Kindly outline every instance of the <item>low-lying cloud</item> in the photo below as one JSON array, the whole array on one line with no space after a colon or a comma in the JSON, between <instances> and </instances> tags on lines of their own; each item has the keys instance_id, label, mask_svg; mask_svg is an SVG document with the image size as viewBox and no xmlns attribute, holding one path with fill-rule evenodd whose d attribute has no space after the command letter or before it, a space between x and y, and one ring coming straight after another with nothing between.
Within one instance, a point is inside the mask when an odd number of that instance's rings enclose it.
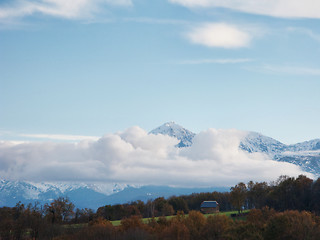
<instances>
[{"instance_id":1,"label":"low-lying cloud","mask_svg":"<svg viewBox=\"0 0 320 240\"><path fill-rule=\"evenodd\" d=\"M18 144L5 141L0 142L0 174L2 178L14 180L25 180L37 182L47 181L96 182L113 182L148 185L164 185L188 187L230 186L241 181L246 182L250 180L259 181L269 181L274 180L281 175L296 176L304 172L298 167L292 164L273 161L261 154L250 154L243 151L238 148L240 140L245 134L245 132L234 130L223 130L209 129L196 135L193 145L188 148L176 148L177 140L169 136L148 134L145 130L138 127L132 127L125 131L113 134L108 134L95 141L89 140L76 143L55 143L51 142L33 143L22 143Z\"/></svg>"}]
</instances>

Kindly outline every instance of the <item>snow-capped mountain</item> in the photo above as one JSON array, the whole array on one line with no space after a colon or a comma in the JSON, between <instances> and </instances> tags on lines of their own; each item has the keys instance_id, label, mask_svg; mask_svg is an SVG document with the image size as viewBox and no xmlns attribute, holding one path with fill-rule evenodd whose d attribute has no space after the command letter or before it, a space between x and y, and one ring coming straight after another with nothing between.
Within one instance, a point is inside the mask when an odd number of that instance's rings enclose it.
<instances>
[{"instance_id":1,"label":"snow-capped mountain","mask_svg":"<svg viewBox=\"0 0 320 240\"><path fill-rule=\"evenodd\" d=\"M187 147L192 145L192 140L195 135L194 133L186 129L179 125L174 122L168 122L164 124L157 128L156 128L149 132L149 134L161 134L166 135L177 138L179 140L180 140L179 144L176 146L181 147Z\"/></svg>"},{"instance_id":2,"label":"snow-capped mountain","mask_svg":"<svg viewBox=\"0 0 320 240\"><path fill-rule=\"evenodd\" d=\"M314 139L314 140L302 142L303 143L298 143L293 145L289 145L287 149L288 150L295 152L300 151L313 151L320 150L320 139Z\"/></svg>"},{"instance_id":3,"label":"snow-capped mountain","mask_svg":"<svg viewBox=\"0 0 320 240\"><path fill-rule=\"evenodd\" d=\"M305 171L312 173L318 177L320 174L320 139L317 139L291 145L287 145L280 142L270 137L268 137L256 132L247 132L244 138L240 141L239 148L247 152L252 153L258 152L266 154L274 160L283 162L287 162L292 163L301 167ZM177 138L180 142L177 147L188 147L192 145L192 140L196 134L195 134L188 130L173 122L168 122L150 132L152 134L162 134L171 136Z\"/></svg>"},{"instance_id":4,"label":"snow-capped mountain","mask_svg":"<svg viewBox=\"0 0 320 240\"><path fill-rule=\"evenodd\" d=\"M14 206L19 200L23 203L29 203L38 202L42 204L48 203L61 196L69 198L77 207L81 208L90 207L94 208L100 206L97 202L101 199L105 199L106 197L124 190L125 189L132 186L125 184L120 184L88 183L76 183L62 182L56 183L50 182L40 183L36 183L25 181L16 181L0 180L0 206Z\"/></svg>"},{"instance_id":5,"label":"snow-capped mountain","mask_svg":"<svg viewBox=\"0 0 320 240\"><path fill-rule=\"evenodd\" d=\"M42 205L46 204L59 197L68 197L75 206L77 208L89 208L95 210L100 207L105 205L120 204L126 203L139 200L145 201L159 197L169 197L175 195L189 194L199 192L222 191L228 191L229 187L205 188L177 188L165 186L137 186L121 184L95 184L73 183L35 183L20 181L14 181L0 180L0 207L5 206L13 207L19 202L26 204L32 204L36 202Z\"/></svg>"},{"instance_id":6,"label":"snow-capped mountain","mask_svg":"<svg viewBox=\"0 0 320 240\"><path fill-rule=\"evenodd\" d=\"M287 146L284 144L274 139L255 132L249 132L245 137L240 143L239 148L250 153L256 152L260 152L265 153L271 156L273 156L285 150Z\"/></svg>"},{"instance_id":7,"label":"snow-capped mountain","mask_svg":"<svg viewBox=\"0 0 320 240\"><path fill-rule=\"evenodd\" d=\"M304 171L309 172L317 176L320 176L320 139L317 139L300 143L290 145L286 145L274 139L255 132L248 132L248 134L244 137L240 143L239 148L250 153L257 152L265 153L273 159L273 160L292 163L301 167Z\"/></svg>"},{"instance_id":8,"label":"snow-capped mountain","mask_svg":"<svg viewBox=\"0 0 320 240\"><path fill-rule=\"evenodd\" d=\"M239 147L244 150L248 152L261 152L266 153L273 156L280 153L287 152L300 152L300 153L308 151L315 151L320 150L320 139L316 139L309 141L307 141L300 143L290 145L286 145L274 139L255 132L249 132L242 140Z\"/></svg>"}]
</instances>

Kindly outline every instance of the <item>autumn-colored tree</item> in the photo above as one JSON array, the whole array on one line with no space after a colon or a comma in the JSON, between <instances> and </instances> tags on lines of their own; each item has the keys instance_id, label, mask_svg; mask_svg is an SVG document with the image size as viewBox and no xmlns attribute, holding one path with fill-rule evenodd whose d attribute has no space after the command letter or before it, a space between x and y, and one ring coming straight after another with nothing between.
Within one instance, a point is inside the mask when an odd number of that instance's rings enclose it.
<instances>
[{"instance_id":1,"label":"autumn-colored tree","mask_svg":"<svg viewBox=\"0 0 320 240\"><path fill-rule=\"evenodd\" d=\"M121 219L121 224L119 229L121 237L121 239L125 240L129 239L136 240L143 240L152 239L151 234L151 232L146 224L143 223L142 220L141 216L130 216L132 217Z\"/></svg>"},{"instance_id":2,"label":"autumn-colored tree","mask_svg":"<svg viewBox=\"0 0 320 240\"><path fill-rule=\"evenodd\" d=\"M102 217L106 219L111 221L114 220L119 220L125 217L127 213L125 210L124 206L120 204L115 204L117 205L106 205L103 207L98 208L97 212L96 213L96 217Z\"/></svg>"},{"instance_id":3,"label":"autumn-colored tree","mask_svg":"<svg viewBox=\"0 0 320 240\"><path fill-rule=\"evenodd\" d=\"M148 200L145 206L145 216L148 217L155 217L155 205L154 201L150 200Z\"/></svg>"},{"instance_id":4,"label":"autumn-colored tree","mask_svg":"<svg viewBox=\"0 0 320 240\"><path fill-rule=\"evenodd\" d=\"M277 181L271 193L272 200L271 204L276 210L280 211L284 211L290 209L295 209L294 203L295 201L295 191L294 186L295 178L286 176L280 176Z\"/></svg>"},{"instance_id":5,"label":"autumn-colored tree","mask_svg":"<svg viewBox=\"0 0 320 240\"><path fill-rule=\"evenodd\" d=\"M20 201L19 203L15 204L17 205L13 208L13 213L14 213L13 217L14 221L13 235L15 239L21 239L24 232L27 226L26 225L25 207L23 203L22 205Z\"/></svg>"},{"instance_id":6,"label":"autumn-colored tree","mask_svg":"<svg viewBox=\"0 0 320 240\"><path fill-rule=\"evenodd\" d=\"M242 223L243 224L239 225L235 228L237 233L232 232L234 233L232 234L240 234L241 237L245 239L263 239L263 233L265 228L266 222L277 213L274 210L267 207L265 207L261 209L251 209L247 217L247 221Z\"/></svg>"},{"instance_id":7,"label":"autumn-colored tree","mask_svg":"<svg viewBox=\"0 0 320 240\"><path fill-rule=\"evenodd\" d=\"M87 223L93 220L94 216L94 213L92 209L84 208L86 209L79 209L77 208L74 214L74 217L73 222L76 223Z\"/></svg>"},{"instance_id":8,"label":"autumn-colored tree","mask_svg":"<svg viewBox=\"0 0 320 240\"><path fill-rule=\"evenodd\" d=\"M45 228L45 224L43 220L42 214L42 210L39 206L39 203L35 202L34 205L29 204L26 210L25 211L25 217L27 224L28 230L30 234L31 239L35 239L35 240L39 239L41 229Z\"/></svg>"},{"instance_id":9,"label":"autumn-colored tree","mask_svg":"<svg viewBox=\"0 0 320 240\"><path fill-rule=\"evenodd\" d=\"M270 191L268 184L265 182L260 182L262 183L257 182L255 183L252 181L251 181L247 184L248 192L248 200L249 208L257 208L259 209L265 206L266 205L268 192Z\"/></svg>"},{"instance_id":10,"label":"autumn-colored tree","mask_svg":"<svg viewBox=\"0 0 320 240\"><path fill-rule=\"evenodd\" d=\"M316 224L314 218L310 212L304 212L306 211L300 212L290 210L292 211L287 211L279 213L270 218L266 225L265 236L264 236L266 240L280 240L287 239L294 240L309 239L313 239L314 235L314 231Z\"/></svg>"},{"instance_id":11,"label":"autumn-colored tree","mask_svg":"<svg viewBox=\"0 0 320 240\"><path fill-rule=\"evenodd\" d=\"M132 217L122 219L120 229L123 231L125 231L131 228L143 228L144 226L141 216L130 216Z\"/></svg>"},{"instance_id":12,"label":"autumn-colored tree","mask_svg":"<svg viewBox=\"0 0 320 240\"><path fill-rule=\"evenodd\" d=\"M58 223L65 221L70 220L69 218L71 218L73 214L74 205L68 198L59 197L59 198L54 200L52 203L44 205L44 209L46 214L47 219L53 224Z\"/></svg>"},{"instance_id":13,"label":"autumn-colored tree","mask_svg":"<svg viewBox=\"0 0 320 240\"><path fill-rule=\"evenodd\" d=\"M156 198L154 201L155 215L156 216L160 216L162 215L162 211L164 206L167 202L164 197L158 197L160 198Z\"/></svg>"},{"instance_id":14,"label":"autumn-colored tree","mask_svg":"<svg viewBox=\"0 0 320 240\"><path fill-rule=\"evenodd\" d=\"M143 201L139 200L131 203L131 204L135 205L139 211L141 215L145 216L146 209L145 204Z\"/></svg>"},{"instance_id":15,"label":"autumn-colored tree","mask_svg":"<svg viewBox=\"0 0 320 240\"><path fill-rule=\"evenodd\" d=\"M222 240L226 239L227 234L233 222L230 218L225 215L214 215L212 216L208 216L207 220L206 218L206 223L203 229L202 235L203 239L212 240Z\"/></svg>"},{"instance_id":16,"label":"autumn-colored tree","mask_svg":"<svg viewBox=\"0 0 320 240\"><path fill-rule=\"evenodd\" d=\"M312 190L313 180L303 175L299 175L298 178L295 179L294 186L294 204L293 209L300 210L298 211L306 210L310 210L311 204L311 194Z\"/></svg>"},{"instance_id":17,"label":"autumn-colored tree","mask_svg":"<svg viewBox=\"0 0 320 240\"><path fill-rule=\"evenodd\" d=\"M66 240L86 240L90 239L95 240L116 240L116 231L111 222L105 219L101 218L98 218L90 222L88 226L84 227L79 231L74 234L70 235L63 236L57 239Z\"/></svg>"},{"instance_id":18,"label":"autumn-colored tree","mask_svg":"<svg viewBox=\"0 0 320 240\"><path fill-rule=\"evenodd\" d=\"M7 207L3 207L1 208L0 209L0 239L10 239L11 233L13 231L14 227L14 220L13 216L14 214L14 210L11 208Z\"/></svg>"},{"instance_id":19,"label":"autumn-colored tree","mask_svg":"<svg viewBox=\"0 0 320 240\"><path fill-rule=\"evenodd\" d=\"M312 186L311 201L310 200L311 210L313 211L318 215L320 215L320 178L318 178L313 184Z\"/></svg>"},{"instance_id":20,"label":"autumn-colored tree","mask_svg":"<svg viewBox=\"0 0 320 240\"><path fill-rule=\"evenodd\" d=\"M189 212L188 216L185 221L185 224L188 229L190 233L190 238L193 239L201 239L202 232L204 227L206 223L206 219L203 214L198 211L194 211L194 210Z\"/></svg>"},{"instance_id":21,"label":"autumn-colored tree","mask_svg":"<svg viewBox=\"0 0 320 240\"><path fill-rule=\"evenodd\" d=\"M241 212L247 198L247 189L246 185L242 182L241 182L234 187L231 187L231 202L234 207L238 210L238 211L240 215L240 211Z\"/></svg>"},{"instance_id":22,"label":"autumn-colored tree","mask_svg":"<svg viewBox=\"0 0 320 240\"><path fill-rule=\"evenodd\" d=\"M233 223L232 226L229 231L226 239L231 240L263 240L263 233L259 227L256 224L248 222L242 221L237 221Z\"/></svg>"},{"instance_id":23,"label":"autumn-colored tree","mask_svg":"<svg viewBox=\"0 0 320 240\"><path fill-rule=\"evenodd\" d=\"M247 222L257 227L260 232L261 232L264 230L266 222L272 217L276 214L276 212L268 207L265 207L261 209L251 209L247 217Z\"/></svg>"},{"instance_id":24,"label":"autumn-colored tree","mask_svg":"<svg viewBox=\"0 0 320 240\"><path fill-rule=\"evenodd\" d=\"M124 217L128 217L136 215L141 216L141 214L139 210L136 205L132 204L125 204L124 207L125 214Z\"/></svg>"},{"instance_id":25,"label":"autumn-colored tree","mask_svg":"<svg viewBox=\"0 0 320 240\"><path fill-rule=\"evenodd\" d=\"M176 220L172 220L170 225L163 230L160 236L160 239L165 240L190 240L190 234L189 230L184 223L175 219Z\"/></svg>"},{"instance_id":26,"label":"autumn-colored tree","mask_svg":"<svg viewBox=\"0 0 320 240\"><path fill-rule=\"evenodd\" d=\"M174 210L172 206L168 203L167 203L163 206L162 211L162 215L165 216L170 216L174 214Z\"/></svg>"},{"instance_id":27,"label":"autumn-colored tree","mask_svg":"<svg viewBox=\"0 0 320 240\"><path fill-rule=\"evenodd\" d=\"M185 212L183 213L188 213L189 209L186 201L181 197L173 197L169 198L168 202L173 208L176 212L181 211Z\"/></svg>"}]
</instances>

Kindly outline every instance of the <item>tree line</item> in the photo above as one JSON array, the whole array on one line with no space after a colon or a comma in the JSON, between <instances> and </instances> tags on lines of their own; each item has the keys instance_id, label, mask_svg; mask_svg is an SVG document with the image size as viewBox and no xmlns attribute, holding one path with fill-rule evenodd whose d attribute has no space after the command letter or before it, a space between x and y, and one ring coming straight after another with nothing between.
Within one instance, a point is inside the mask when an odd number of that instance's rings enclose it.
<instances>
[{"instance_id":1,"label":"tree line","mask_svg":"<svg viewBox=\"0 0 320 240\"><path fill-rule=\"evenodd\" d=\"M42 206L38 204L26 205L19 203L14 208L4 207L0 208L0 240L5 239L149 239L144 237L138 238L124 238L129 234L140 234L151 237L150 239L241 239L242 238L231 238L232 234L240 235L236 231L255 232L259 237L254 239L277 239L269 237L281 228L287 228L288 223L292 226L299 223L308 224L307 229L302 230L313 236L318 236L320 208L320 178L315 181L301 174L298 178L282 176L276 181L271 183L259 182L239 183L230 189L230 192L220 192L198 193L180 196L173 196L167 199L160 197L146 202L138 201L125 204L107 205L101 207L95 212L90 209L75 209L75 205L66 198L61 197L48 204ZM236 210L240 213L245 209L252 209L246 221L232 221L228 218L223 216L206 218L199 212L201 201L214 200L219 203L220 211ZM214 223L217 225L221 224L221 238L209 237L213 228ZM109 237L80 238L89 234L99 234L99 231L104 237L106 233ZM113 227L110 221L123 219L120 227ZM148 224L142 224L141 217L151 219ZM175 215L177 216L168 221L164 216L170 216ZM197 235L193 227L197 228L201 235ZM179 238L169 238L178 233ZM296 239L294 238L281 238L285 239ZM312 238L299 238L303 239L314 239ZM167 231L168 237L164 236ZM206 233L206 237L201 236ZM157 235L153 236L154 231Z\"/></svg>"},{"instance_id":2,"label":"tree line","mask_svg":"<svg viewBox=\"0 0 320 240\"><path fill-rule=\"evenodd\" d=\"M158 218L150 218L147 222L143 222L141 216L134 215L130 217L122 219L120 226L113 226L111 222L102 218L96 218L88 222L88 224L76 225L68 225L42 221L36 223L28 222L29 229L24 229L22 219L19 219L17 225L9 232L4 232L1 228L1 235L0 239L22 239L87 240L190 240L281 240L285 239L296 240L316 240L320 239L320 217L307 211L287 210L283 212L278 212L268 207L264 207L261 209L255 209L251 210L245 219L234 220L225 215L211 215L206 217L198 211L192 210L187 215L180 211L173 217L169 219L163 216ZM38 223L38 228L32 228L37 225Z\"/></svg>"},{"instance_id":3,"label":"tree line","mask_svg":"<svg viewBox=\"0 0 320 240\"><path fill-rule=\"evenodd\" d=\"M230 192L219 192L197 193L180 196L173 196L167 199L162 197L146 202L138 201L128 204L108 205L101 207L97 210L97 215L108 220L116 220L133 215L140 215L144 217L148 217L167 216L175 214L179 211L187 213L191 210L200 210L200 206L203 201L210 200L214 200L219 203L220 211L238 210L239 214L243 209L260 209L266 205L278 211L293 210L305 210L320 215L320 177L315 181L303 175L296 177L280 176L278 180L270 183L264 182L255 182L251 181L246 184L241 182L230 189Z\"/></svg>"}]
</instances>

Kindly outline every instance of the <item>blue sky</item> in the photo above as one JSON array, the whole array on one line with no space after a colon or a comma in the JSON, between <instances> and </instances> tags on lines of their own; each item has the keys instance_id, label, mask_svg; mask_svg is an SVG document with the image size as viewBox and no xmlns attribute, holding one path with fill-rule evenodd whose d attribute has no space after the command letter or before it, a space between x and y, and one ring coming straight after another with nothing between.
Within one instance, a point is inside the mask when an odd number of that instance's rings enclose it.
<instances>
[{"instance_id":1,"label":"blue sky","mask_svg":"<svg viewBox=\"0 0 320 240\"><path fill-rule=\"evenodd\" d=\"M289 144L320 137L320 3L315 0L224 1L212 0L122 0L116 1L104 0L40 0L28 1L6 0L0 2L0 140L18 140L52 138L68 140L69 135L90 136L100 136L137 125L148 131L168 121L174 121L194 132L199 132L208 128L249 130L259 132Z\"/></svg>"}]
</instances>

